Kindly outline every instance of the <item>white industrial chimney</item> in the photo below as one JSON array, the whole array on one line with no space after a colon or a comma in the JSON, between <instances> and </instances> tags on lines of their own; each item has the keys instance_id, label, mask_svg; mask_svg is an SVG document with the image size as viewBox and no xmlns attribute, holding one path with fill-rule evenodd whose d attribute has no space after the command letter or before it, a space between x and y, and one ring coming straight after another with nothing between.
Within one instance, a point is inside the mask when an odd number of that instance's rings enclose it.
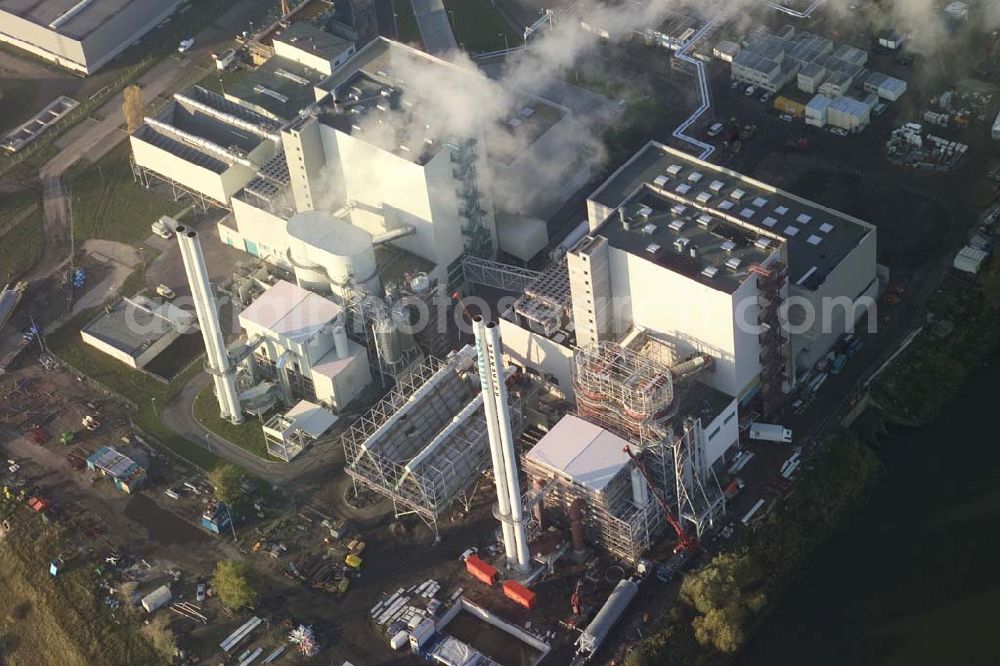
<instances>
[{"instance_id":1,"label":"white industrial chimney","mask_svg":"<svg viewBox=\"0 0 1000 666\"><path fill-rule=\"evenodd\" d=\"M485 413L497 490L499 515L503 528L504 542L508 563L523 572L530 568L530 557L517 471L516 456L513 440L505 378L506 374L502 366L499 331L495 323L485 324L479 316L473 322Z\"/></svg>"},{"instance_id":2,"label":"white industrial chimney","mask_svg":"<svg viewBox=\"0 0 1000 666\"><path fill-rule=\"evenodd\" d=\"M183 262L204 341L206 350L206 372L212 375L221 416L235 424L243 423L243 416L236 388L235 370L232 366L225 346L217 309L199 239L196 232L179 225L176 230Z\"/></svg>"},{"instance_id":3,"label":"white industrial chimney","mask_svg":"<svg viewBox=\"0 0 1000 666\"><path fill-rule=\"evenodd\" d=\"M487 349L485 328L481 317L476 317L473 322L476 345L478 372L481 382L484 411L497 493L499 518L501 522L505 552L508 562L515 562L517 557L516 544L511 517L508 489L504 459L502 454L492 379L492 370Z\"/></svg>"}]
</instances>

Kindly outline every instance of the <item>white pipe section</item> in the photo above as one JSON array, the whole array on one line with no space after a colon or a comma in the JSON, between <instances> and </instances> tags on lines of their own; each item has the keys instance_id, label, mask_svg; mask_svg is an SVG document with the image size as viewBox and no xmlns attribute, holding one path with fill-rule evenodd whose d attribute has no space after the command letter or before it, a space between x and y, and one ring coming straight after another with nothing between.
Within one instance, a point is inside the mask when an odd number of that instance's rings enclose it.
<instances>
[{"instance_id":1,"label":"white pipe section","mask_svg":"<svg viewBox=\"0 0 1000 666\"><path fill-rule=\"evenodd\" d=\"M248 168L257 169L261 166L238 154L211 141L197 136L151 117L144 118L146 124L181 141L200 148L217 155L220 160L232 163L238 163Z\"/></svg>"},{"instance_id":2,"label":"white pipe section","mask_svg":"<svg viewBox=\"0 0 1000 666\"><path fill-rule=\"evenodd\" d=\"M809 7L801 11L796 10L776 2L765 2L765 5L787 15L797 18L809 18L820 5L825 3L826 0L815 0Z\"/></svg>"},{"instance_id":3,"label":"white pipe section","mask_svg":"<svg viewBox=\"0 0 1000 666\"><path fill-rule=\"evenodd\" d=\"M220 110L180 93L176 93L174 97L176 101L186 104L217 120L251 133L263 139L269 139L280 145L282 136L277 132L270 132L261 126Z\"/></svg>"},{"instance_id":4,"label":"white pipe section","mask_svg":"<svg viewBox=\"0 0 1000 666\"><path fill-rule=\"evenodd\" d=\"M506 557L508 562L517 562L516 538L511 520L510 500L498 423L496 403L493 398L494 394L492 375L487 347L487 335L481 317L476 317L472 323L476 342L477 360L492 461Z\"/></svg>"},{"instance_id":5,"label":"white pipe section","mask_svg":"<svg viewBox=\"0 0 1000 666\"><path fill-rule=\"evenodd\" d=\"M513 437L506 384L501 354L502 350L499 329L494 321L485 326L487 337L487 347L491 363L490 379L493 385L493 397L495 401L503 459L510 502L517 557L516 565L519 571L527 571L530 567L530 555L519 484L516 454Z\"/></svg>"},{"instance_id":6,"label":"white pipe section","mask_svg":"<svg viewBox=\"0 0 1000 666\"><path fill-rule=\"evenodd\" d=\"M691 116L675 129L672 134L675 138L685 141L701 149L699 159L706 160L715 150L714 146L701 141L687 134L686 130L692 125L707 111L711 108L710 92L704 63L696 58L690 56L686 53L706 34L718 24L727 14L727 10L722 10L716 17L711 20L689 39L686 45L676 52L676 57L683 61L693 65L697 71L701 103Z\"/></svg>"},{"instance_id":7,"label":"white pipe section","mask_svg":"<svg viewBox=\"0 0 1000 666\"><path fill-rule=\"evenodd\" d=\"M207 364L211 371L220 408L220 415L236 424L242 423L243 418L235 383L235 373L230 363L223 336L204 258L196 232L187 230L181 225L176 231L184 265L206 349Z\"/></svg>"}]
</instances>

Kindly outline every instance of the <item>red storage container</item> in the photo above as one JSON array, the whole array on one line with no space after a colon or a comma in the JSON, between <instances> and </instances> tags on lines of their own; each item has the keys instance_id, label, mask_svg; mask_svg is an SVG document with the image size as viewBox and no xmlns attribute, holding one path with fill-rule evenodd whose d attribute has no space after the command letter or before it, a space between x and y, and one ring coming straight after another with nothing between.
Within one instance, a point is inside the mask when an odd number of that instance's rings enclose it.
<instances>
[{"instance_id":1,"label":"red storage container","mask_svg":"<svg viewBox=\"0 0 1000 666\"><path fill-rule=\"evenodd\" d=\"M536 594L531 590L513 580L508 580L503 585L504 595L511 599L520 605L528 609L532 609L535 605L536 601Z\"/></svg>"},{"instance_id":2,"label":"red storage container","mask_svg":"<svg viewBox=\"0 0 1000 666\"><path fill-rule=\"evenodd\" d=\"M465 562L467 570L471 575L486 584L492 586L496 581L498 577L498 573L495 568L482 560L476 555L470 555Z\"/></svg>"}]
</instances>

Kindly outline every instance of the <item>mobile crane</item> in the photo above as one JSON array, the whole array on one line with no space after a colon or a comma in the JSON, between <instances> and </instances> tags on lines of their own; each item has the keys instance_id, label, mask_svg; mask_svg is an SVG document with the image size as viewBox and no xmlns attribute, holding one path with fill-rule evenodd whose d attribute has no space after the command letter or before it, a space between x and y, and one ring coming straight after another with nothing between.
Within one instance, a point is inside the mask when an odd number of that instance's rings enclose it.
<instances>
[{"instance_id":1,"label":"mobile crane","mask_svg":"<svg viewBox=\"0 0 1000 666\"><path fill-rule=\"evenodd\" d=\"M690 535L685 532L677 516L675 516L664 498L652 482L644 465L628 446L624 446L624 451L644 478L651 492L663 511L667 521L677 535L678 543L674 550L675 553L686 551L696 551L700 545L696 537Z\"/></svg>"}]
</instances>

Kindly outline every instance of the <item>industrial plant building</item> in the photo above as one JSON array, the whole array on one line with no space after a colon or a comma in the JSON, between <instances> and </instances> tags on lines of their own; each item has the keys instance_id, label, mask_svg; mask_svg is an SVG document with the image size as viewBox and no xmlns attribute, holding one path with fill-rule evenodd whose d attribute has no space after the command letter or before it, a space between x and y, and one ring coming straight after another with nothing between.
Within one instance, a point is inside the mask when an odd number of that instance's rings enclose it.
<instances>
[{"instance_id":1,"label":"industrial plant building","mask_svg":"<svg viewBox=\"0 0 1000 666\"><path fill-rule=\"evenodd\" d=\"M228 206L233 195L244 187L275 154L280 144L277 123L200 86L195 86L178 94L154 116L146 118L144 123L132 133L130 140L137 177L146 185L152 180L165 181L174 191L175 197L187 192L200 199Z\"/></svg>"},{"instance_id":2,"label":"industrial plant building","mask_svg":"<svg viewBox=\"0 0 1000 666\"><path fill-rule=\"evenodd\" d=\"M65 68L84 74L92 74L171 15L182 4L182 0L0 0L0 40Z\"/></svg>"},{"instance_id":3,"label":"industrial plant building","mask_svg":"<svg viewBox=\"0 0 1000 666\"><path fill-rule=\"evenodd\" d=\"M184 310L167 303L158 302L141 296L124 298L107 307L81 329L81 337L84 342L132 368L141 369L150 363L183 334L190 332L195 323L194 317Z\"/></svg>"}]
</instances>

